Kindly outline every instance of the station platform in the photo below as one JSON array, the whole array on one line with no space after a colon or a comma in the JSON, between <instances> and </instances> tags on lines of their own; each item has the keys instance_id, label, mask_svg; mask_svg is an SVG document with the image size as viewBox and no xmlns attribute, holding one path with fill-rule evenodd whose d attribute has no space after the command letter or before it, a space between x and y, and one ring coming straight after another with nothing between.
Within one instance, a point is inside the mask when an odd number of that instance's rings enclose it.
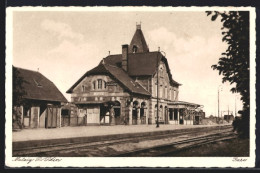
<instances>
[{"instance_id":1,"label":"station platform","mask_svg":"<svg viewBox=\"0 0 260 173\"><path fill-rule=\"evenodd\" d=\"M156 132L165 131L172 131L180 129L190 129L194 128L213 127L217 126L219 125L168 125L160 124L160 128L156 128L156 124L151 124L153 125L126 125L104 126L82 126L70 127L72 126L57 128L47 129L43 128L31 129L24 129L20 131L12 132L12 142L33 141L43 140L62 139L89 137L102 136L114 135L118 135L123 134L128 135L140 133ZM221 125L218 126L228 125L229 124L221 124Z\"/></svg>"}]
</instances>

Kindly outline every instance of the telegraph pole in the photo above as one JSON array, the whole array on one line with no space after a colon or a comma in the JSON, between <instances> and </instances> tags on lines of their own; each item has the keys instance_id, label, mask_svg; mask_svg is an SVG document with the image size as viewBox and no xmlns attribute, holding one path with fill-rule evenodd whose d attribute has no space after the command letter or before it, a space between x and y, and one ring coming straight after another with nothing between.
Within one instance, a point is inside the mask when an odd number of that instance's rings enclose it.
<instances>
[{"instance_id":1,"label":"telegraph pole","mask_svg":"<svg viewBox=\"0 0 260 173\"><path fill-rule=\"evenodd\" d=\"M158 56L160 52L160 47L158 47L157 60L157 123L156 121L157 125L156 123L156 128L159 128L159 63Z\"/></svg>"},{"instance_id":2,"label":"telegraph pole","mask_svg":"<svg viewBox=\"0 0 260 173\"><path fill-rule=\"evenodd\" d=\"M219 90L221 86L222 85L219 85L218 90L218 125L219 123L219 101L220 103L219 94ZM222 91L222 88L221 89Z\"/></svg>"},{"instance_id":3,"label":"telegraph pole","mask_svg":"<svg viewBox=\"0 0 260 173\"><path fill-rule=\"evenodd\" d=\"M218 90L218 125L219 123L219 88Z\"/></svg>"},{"instance_id":4,"label":"telegraph pole","mask_svg":"<svg viewBox=\"0 0 260 173\"><path fill-rule=\"evenodd\" d=\"M157 117L156 128L159 128L159 64L160 60L159 62L159 55L158 57L159 53L164 53L164 57L166 57L166 53L164 51L160 51L160 47L158 47L157 62Z\"/></svg>"}]
</instances>

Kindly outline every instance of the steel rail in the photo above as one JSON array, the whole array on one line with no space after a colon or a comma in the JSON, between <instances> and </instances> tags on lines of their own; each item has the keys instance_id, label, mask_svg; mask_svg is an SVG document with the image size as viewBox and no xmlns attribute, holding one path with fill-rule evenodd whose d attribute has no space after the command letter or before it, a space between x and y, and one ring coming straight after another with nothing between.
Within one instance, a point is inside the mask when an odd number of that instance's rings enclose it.
<instances>
[{"instance_id":1,"label":"steel rail","mask_svg":"<svg viewBox=\"0 0 260 173\"><path fill-rule=\"evenodd\" d=\"M142 136L126 138L125 137L107 140L95 142L82 142L72 143L60 144L43 146L35 147L31 147L13 150L13 156L28 156L41 155L41 156L49 153L50 152L54 152L66 150L74 150L82 148L92 148L118 144L130 142L135 143L133 142L138 142L144 140L149 140L167 138L176 137L182 135L195 134L203 132L204 128L201 128L197 129L192 129L192 131L185 132L181 132L169 134L158 134L151 136ZM233 127L227 126L222 126L221 132L228 129L230 129ZM210 129L212 131L217 129Z\"/></svg>"},{"instance_id":2,"label":"steel rail","mask_svg":"<svg viewBox=\"0 0 260 173\"><path fill-rule=\"evenodd\" d=\"M134 150L116 154L110 155L110 157L135 157L154 156L163 156L163 155L171 153L181 151L179 150L191 148L193 147L202 145L219 141L227 140L228 139L232 139L236 138L236 135L229 133L231 132L225 132L227 133L225 136L223 132L220 133L210 134L211 135L196 137L174 142L168 144L164 144L155 146L149 148L139 149ZM184 145L184 147L181 147L177 145ZM220 135L219 137L217 136Z\"/></svg>"}]
</instances>

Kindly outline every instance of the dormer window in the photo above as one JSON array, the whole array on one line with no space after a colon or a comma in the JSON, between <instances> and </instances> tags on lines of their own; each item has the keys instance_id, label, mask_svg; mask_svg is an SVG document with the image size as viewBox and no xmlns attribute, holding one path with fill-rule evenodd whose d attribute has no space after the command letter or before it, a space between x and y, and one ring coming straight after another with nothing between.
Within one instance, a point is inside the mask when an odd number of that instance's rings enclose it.
<instances>
[{"instance_id":1,"label":"dormer window","mask_svg":"<svg viewBox=\"0 0 260 173\"><path fill-rule=\"evenodd\" d=\"M33 79L35 83L37 86L38 87L42 87L42 85L34 79Z\"/></svg>"},{"instance_id":2,"label":"dormer window","mask_svg":"<svg viewBox=\"0 0 260 173\"><path fill-rule=\"evenodd\" d=\"M137 51L137 46L135 44L133 47L133 53L136 53Z\"/></svg>"}]
</instances>

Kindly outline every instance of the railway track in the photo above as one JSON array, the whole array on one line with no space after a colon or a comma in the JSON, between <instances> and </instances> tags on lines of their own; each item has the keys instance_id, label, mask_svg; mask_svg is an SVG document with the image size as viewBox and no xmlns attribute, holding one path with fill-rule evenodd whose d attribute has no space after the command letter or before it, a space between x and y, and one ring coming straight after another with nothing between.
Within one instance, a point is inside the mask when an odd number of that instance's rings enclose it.
<instances>
[{"instance_id":1,"label":"railway track","mask_svg":"<svg viewBox=\"0 0 260 173\"><path fill-rule=\"evenodd\" d=\"M111 157L155 157L170 156L174 153L179 152L183 150L211 143L233 139L237 137L236 135L230 132L225 132L227 133L220 133L212 134L205 136L191 138L175 142L169 144L165 144L152 147L143 149L139 149L117 154L111 155Z\"/></svg>"},{"instance_id":2,"label":"railway track","mask_svg":"<svg viewBox=\"0 0 260 173\"><path fill-rule=\"evenodd\" d=\"M123 156L121 157L133 155L132 156L138 153L140 154L146 152L153 152L150 150L156 150L156 147L158 148L157 150L161 147L161 149L166 147L167 148L171 145L177 145L177 143L171 142L171 140L179 138L179 145L182 140L184 145L185 137L190 139L192 135L193 136L197 136L200 134L210 133L208 130L206 133L204 128L199 128L197 129L193 129L190 131L184 132L180 132L168 134L161 134L150 136L142 136L126 138L118 138L112 139L93 142L85 142L67 143L34 147L30 147L17 149L13 149L13 156L25 156L29 157L38 156L45 157L54 156L59 157L74 156L72 157L79 156ZM161 146L157 146L149 147L145 149L141 148L135 149L137 148L131 149L130 144L135 145L139 143L146 142L151 143L155 141L159 141L161 140L169 140L170 144L169 146L165 144ZM209 129L210 131L219 130L218 134L223 134L227 132L227 131L231 131L232 127L230 126L222 126L221 128L217 127ZM115 151L125 145L129 145L129 151ZM207 139L210 140L209 136Z\"/></svg>"}]
</instances>

